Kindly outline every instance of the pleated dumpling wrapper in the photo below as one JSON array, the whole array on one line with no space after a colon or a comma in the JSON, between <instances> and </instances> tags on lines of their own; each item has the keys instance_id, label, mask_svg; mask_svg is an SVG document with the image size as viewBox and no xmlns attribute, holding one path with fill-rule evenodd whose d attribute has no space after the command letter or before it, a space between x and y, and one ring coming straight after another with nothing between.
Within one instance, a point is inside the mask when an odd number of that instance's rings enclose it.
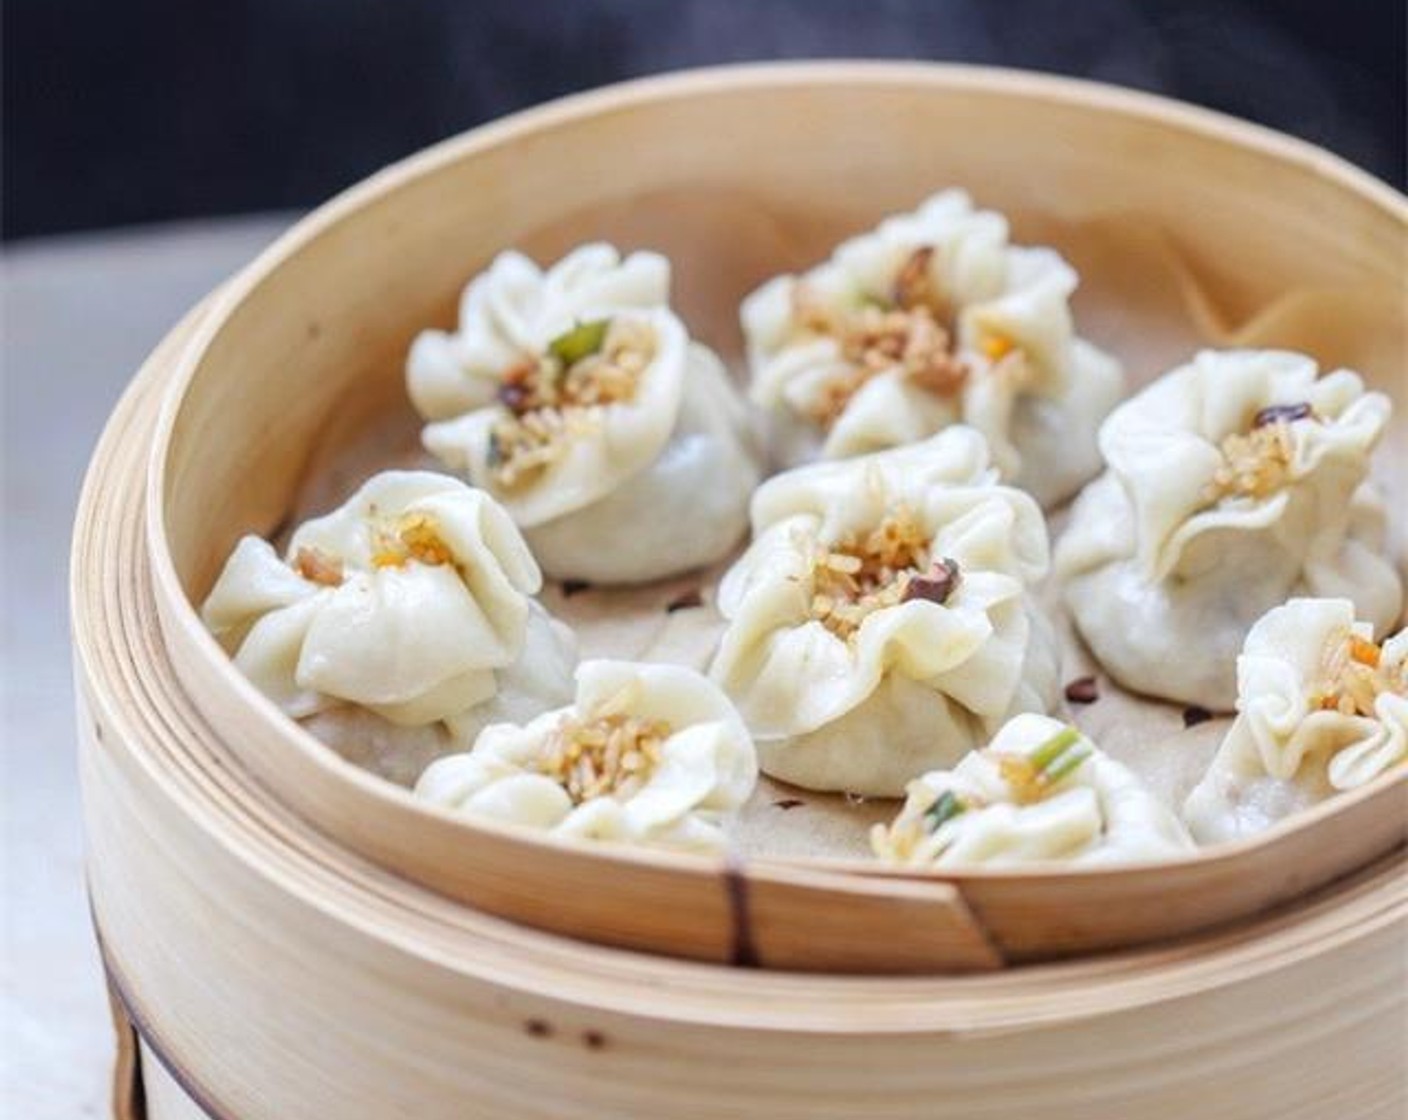
<instances>
[{"instance_id":1,"label":"pleated dumpling wrapper","mask_svg":"<svg viewBox=\"0 0 1408 1120\"><path fill-rule=\"evenodd\" d=\"M713 853L726 848L728 824L752 792L759 774L753 744L735 708L714 684L695 671L678 666L595 659L578 668L576 699L570 706L543 715L523 725L502 723L483 730L469 751L433 762L418 781L416 792L435 804L474 816L513 823L571 838Z\"/></svg>"},{"instance_id":2,"label":"pleated dumpling wrapper","mask_svg":"<svg viewBox=\"0 0 1408 1120\"><path fill-rule=\"evenodd\" d=\"M202 608L203 619L246 677L291 716L305 721L344 753L364 750L367 735L381 743L373 768L409 784L430 757L469 742L488 721L528 717L558 705L571 695L576 642L566 627L552 619L531 597L541 586L541 575L518 529L492 497L448 476L429 472L386 471L371 478L337 510L300 525L281 558L266 540L250 535L239 541Z\"/></svg>"},{"instance_id":3,"label":"pleated dumpling wrapper","mask_svg":"<svg viewBox=\"0 0 1408 1120\"><path fill-rule=\"evenodd\" d=\"M1345 599L1296 599L1267 613L1251 630L1238 663L1238 715L1208 769L1185 803L1184 818L1201 843L1235 839L1259 833L1283 818L1344 791L1353 790L1408 762L1408 630L1403 630L1380 646L1373 641L1372 626L1355 619L1354 606Z\"/></svg>"},{"instance_id":4,"label":"pleated dumpling wrapper","mask_svg":"<svg viewBox=\"0 0 1408 1120\"><path fill-rule=\"evenodd\" d=\"M885 219L875 230L840 244L829 260L801 275L776 276L747 298L740 309L752 375L752 397L770 416L773 449L785 466L820 458L846 458L918 441L956 422L968 423L985 433L1004 480L1029 491L1046 507L1066 499L1100 470L1095 431L1122 393L1119 362L1075 334L1069 304L1079 278L1053 249L1012 247L1004 216L975 208L965 192L946 189L910 213Z\"/></svg>"},{"instance_id":5,"label":"pleated dumpling wrapper","mask_svg":"<svg viewBox=\"0 0 1408 1120\"><path fill-rule=\"evenodd\" d=\"M1315 362L1299 354L1274 351L1203 351L1120 406L1101 427L1100 444L1110 469L1082 493L1056 550L1055 566L1076 626L1106 671L1121 684L1140 693L1218 710L1232 710L1236 697L1235 659L1250 628L1265 612L1294 596L1349 597L1378 633L1393 623L1402 607L1402 581L1387 557L1384 505L1369 477L1371 455L1382 435L1392 407L1383 393L1367 392L1358 374L1341 369L1318 378Z\"/></svg>"},{"instance_id":6,"label":"pleated dumpling wrapper","mask_svg":"<svg viewBox=\"0 0 1408 1120\"><path fill-rule=\"evenodd\" d=\"M668 305L670 266L659 254L637 251L624 259L608 244L582 246L545 271L517 251L503 253L465 289L456 332L424 331L412 346L406 371L411 399L427 421L422 442L439 460L494 496L510 512L548 576L607 584L643 582L714 563L736 545L746 530L748 498L760 477L760 453L743 400L714 351L694 341ZM687 512L680 509L681 494L691 496Z\"/></svg>"},{"instance_id":7,"label":"pleated dumpling wrapper","mask_svg":"<svg viewBox=\"0 0 1408 1120\"><path fill-rule=\"evenodd\" d=\"M757 490L752 506L754 541L721 581L716 602L727 623L711 673L739 707L757 744L764 772L802 787L898 797L909 780L930 769L955 762L1018 711L1049 711L1056 699L1060 660L1050 626L1031 601L1028 590L1048 569L1048 540L1041 511L1029 494L993 483L985 441L971 428L955 426L921 443L843 462L818 463L776 476Z\"/></svg>"},{"instance_id":8,"label":"pleated dumpling wrapper","mask_svg":"<svg viewBox=\"0 0 1408 1120\"><path fill-rule=\"evenodd\" d=\"M873 826L872 849L883 862L907 867L995 867L1057 862L1089 866L1174 859L1190 853L1195 846L1181 823L1127 767L1105 754L1073 727L1039 714L1022 714L1009 721L986 748L969 753L952 770L927 773L909 784L904 805L892 824Z\"/></svg>"}]
</instances>

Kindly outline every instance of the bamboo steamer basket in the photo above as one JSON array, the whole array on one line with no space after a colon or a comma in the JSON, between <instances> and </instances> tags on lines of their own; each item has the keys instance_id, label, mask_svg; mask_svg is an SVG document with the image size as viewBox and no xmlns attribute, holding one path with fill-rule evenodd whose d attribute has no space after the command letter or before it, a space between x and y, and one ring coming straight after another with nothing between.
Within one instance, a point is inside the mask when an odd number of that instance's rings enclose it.
<instances>
[{"instance_id":1,"label":"bamboo steamer basket","mask_svg":"<svg viewBox=\"0 0 1408 1120\"><path fill-rule=\"evenodd\" d=\"M740 282L804 260L835 231L954 180L1033 226L1081 222L1055 202L1090 186L1179 232L1180 262L1197 264L1204 315L1230 333L1288 268L1304 279L1308 302L1273 325L1280 340L1357 366L1401 397L1402 339L1366 326L1347 342L1335 325L1403 282L1404 203L1386 189L1306 146L1162 101L1055 79L941 67L832 64L724 70L636 84L539 110L452 142L387 172L318 213L194 314L154 355L116 413L91 468L75 536L74 611L92 902L131 1066L147 1068L149 1116L1018 1116L1395 1116L1408 1101L1403 1052L1408 911L1403 872L1403 782L1382 783L1269 838L1158 872L903 878L845 865L757 860L745 866L585 851L436 814L336 759L282 719L219 656L191 612L238 531L273 528L323 442L347 438L399 392L400 356L416 327L440 320L465 272L507 242L550 253L596 232L684 255L712 243L759 196L796 225L743 228ZM778 138L821 121L843 131L846 179L830 156L790 166ZM691 321L725 322L740 291L688 286L679 294ZM1003 970L1001 964L1153 939L1160 946ZM552 165L580 173L568 211ZM969 149L923 143L942 134L985 137ZM119 1077L118 1111L135 1115L130 1077ZM1402 424L1388 462L1402 487ZM877 971L980 973L895 977L843 975ZM1334 213L1333 235L1304 218ZM685 208L723 196L719 211Z\"/></svg>"},{"instance_id":2,"label":"bamboo steamer basket","mask_svg":"<svg viewBox=\"0 0 1408 1120\"><path fill-rule=\"evenodd\" d=\"M490 912L579 937L707 960L754 959L776 967L956 970L1135 944L1242 918L1357 868L1403 841L1403 772L1252 840L1158 870L1045 869L936 877L861 865L761 858L735 863L587 847L448 814L346 764L281 714L235 671L194 613L238 536L287 523L301 487L386 417L408 417L401 371L409 341L426 324L443 322L464 278L505 245L523 245L548 259L591 237L660 248L677 261L677 303L696 332L736 355L738 299L778 268L817 259L838 237L949 182L964 184L1014 219L1020 239L1060 245L1084 272L1091 322L1121 343L1136 383L1184 357L1197 341L1264 341L1307 348L1327 364L1350 364L1404 400L1401 320L1404 202L1331 158L1253 129L1132 95L1052 79L917 67L838 66L722 71L627 87L553 105L458 139L386 171L305 221L216 298L182 355L155 431L146 525L159 620L182 686L215 725L235 729L230 748L267 786L340 843L414 880ZM1408 478L1392 477L1391 493L1408 496ZM1383 462L1402 465L1401 441Z\"/></svg>"},{"instance_id":3,"label":"bamboo steamer basket","mask_svg":"<svg viewBox=\"0 0 1408 1120\"><path fill-rule=\"evenodd\" d=\"M769 1116L776 1117L1044 1116L1051 1117L1397 1117L1405 1100L1402 1041L1408 968L1408 902L1402 854L1394 854L1289 909L1175 946L959 977L863 977L731 968L604 948L525 928L462 906L336 845L262 788L186 695L163 650L136 495L150 434L150 407L169 366L161 350L121 404L95 458L77 525L74 604L80 685L80 750L94 918L116 1001L122 1052L114 1109L118 1118L475 1117ZM134 1092L135 1069L145 1070L146 1092Z\"/></svg>"}]
</instances>

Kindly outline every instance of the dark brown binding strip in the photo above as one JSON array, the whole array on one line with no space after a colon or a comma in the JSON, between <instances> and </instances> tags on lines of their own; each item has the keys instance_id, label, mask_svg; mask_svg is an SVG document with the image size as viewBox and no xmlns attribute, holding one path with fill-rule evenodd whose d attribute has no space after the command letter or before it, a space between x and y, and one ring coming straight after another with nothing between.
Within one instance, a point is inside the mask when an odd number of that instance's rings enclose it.
<instances>
[{"instance_id":1,"label":"dark brown binding strip","mask_svg":"<svg viewBox=\"0 0 1408 1120\"><path fill-rule=\"evenodd\" d=\"M723 871L723 879L729 905L731 924L731 945L730 960L733 965L743 967L758 967L760 963L753 937L749 898L749 885L744 864L731 853L726 859Z\"/></svg>"},{"instance_id":2,"label":"dark brown binding strip","mask_svg":"<svg viewBox=\"0 0 1408 1120\"><path fill-rule=\"evenodd\" d=\"M150 1022L133 998L131 990L109 953L90 899L89 911L111 998L115 1005L115 1023L119 1012L134 1035L158 1061L175 1083L209 1120L237 1120L236 1114L217 1105L187 1070L172 1058L168 1049L153 1033ZM120 1084L115 1084L114 1097L115 1117L119 1120L127 1120L117 1108L124 1099L130 1099L135 1110L130 1112L131 1120L145 1120L146 1113L140 1054L135 1047L129 1075L132 1085L129 1095L122 1094ZM120 1060L114 1078L123 1077L124 1070ZM123 1051L119 1043L119 1060Z\"/></svg>"},{"instance_id":3,"label":"dark brown binding strip","mask_svg":"<svg viewBox=\"0 0 1408 1120\"><path fill-rule=\"evenodd\" d=\"M110 979L107 984L108 999L116 1040L116 1049L113 1068L113 1082L110 1095L111 1109L113 1120L147 1120L147 1114L143 1079L141 1070L139 1041L134 1027Z\"/></svg>"}]
</instances>

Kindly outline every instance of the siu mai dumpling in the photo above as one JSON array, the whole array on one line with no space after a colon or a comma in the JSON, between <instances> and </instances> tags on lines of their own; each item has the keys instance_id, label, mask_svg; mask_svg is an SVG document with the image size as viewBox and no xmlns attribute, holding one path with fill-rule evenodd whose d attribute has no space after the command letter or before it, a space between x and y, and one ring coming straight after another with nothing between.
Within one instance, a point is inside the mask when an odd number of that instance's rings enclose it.
<instances>
[{"instance_id":1,"label":"siu mai dumpling","mask_svg":"<svg viewBox=\"0 0 1408 1120\"><path fill-rule=\"evenodd\" d=\"M1076 627L1106 671L1127 688L1149 695L1229 711L1236 701L1236 655L1259 617L1295 595L1347 597L1378 634L1398 618L1402 602L1401 579L1386 556L1384 505L1369 477L1370 458L1391 413L1387 396L1366 390L1358 374L1341 369L1318 378L1315 362L1300 354L1272 351L1204 351L1117 408L1101 429L1100 444L1110 469L1081 494L1054 560Z\"/></svg>"},{"instance_id":2,"label":"siu mai dumpling","mask_svg":"<svg viewBox=\"0 0 1408 1120\"><path fill-rule=\"evenodd\" d=\"M932 197L914 212L886 219L873 231L840 244L829 260L803 274L777 276L747 298L740 309L752 376L751 397L770 415L773 450L784 467L819 458L844 458L913 443L960 421L985 434L1003 480L1027 490L1047 507L1065 499L1100 470L1095 431L1120 396L1122 377L1118 362L1075 334L1069 303L1079 279L1053 249L1012 247L1005 217L975 208L965 192L949 189Z\"/></svg>"},{"instance_id":3,"label":"siu mai dumpling","mask_svg":"<svg viewBox=\"0 0 1408 1120\"><path fill-rule=\"evenodd\" d=\"M1055 700L1060 663L1050 626L1034 605L1028 590L1047 570L1049 544L1041 511L1029 494L993 483L984 440L971 429L957 425L921 443L852 460L815 464L776 476L759 489L751 505L755 540L720 582L716 602L727 623L711 673L737 704L757 744L764 772L802 787L898 797L909 780L930 769L955 762L1018 711L1049 711Z\"/></svg>"},{"instance_id":4,"label":"siu mai dumpling","mask_svg":"<svg viewBox=\"0 0 1408 1120\"><path fill-rule=\"evenodd\" d=\"M1408 629L1378 646L1369 623L1356 620L1353 604L1343 599L1296 599L1269 612L1253 626L1238 662L1238 714L1207 772L1184 804L1184 819L1200 842L1236 839L1260 832L1285 817L1344 791L1355 789L1408 762Z\"/></svg>"},{"instance_id":5,"label":"siu mai dumpling","mask_svg":"<svg viewBox=\"0 0 1408 1120\"><path fill-rule=\"evenodd\" d=\"M502 254L465 289L457 332L425 331L413 345L406 370L411 398L427 421L422 442L440 461L495 497L522 530L547 575L600 583L633 583L674 575L719 560L746 532L748 497L760 477L759 458L746 409L717 354L692 339L668 305L670 264L656 253L634 253L624 259L609 245L581 247L545 272L516 251Z\"/></svg>"},{"instance_id":6,"label":"siu mai dumpling","mask_svg":"<svg viewBox=\"0 0 1408 1120\"><path fill-rule=\"evenodd\" d=\"M884 862L905 867L996 867L1048 863L1107 865L1175 858L1193 851L1194 844L1179 820L1123 765L1105 754L1075 728L1039 714L1021 714L1006 724L986 747L968 754L951 770L930 772L909 784L904 805L892 824L873 826L872 851Z\"/></svg>"},{"instance_id":7,"label":"siu mai dumpling","mask_svg":"<svg viewBox=\"0 0 1408 1120\"><path fill-rule=\"evenodd\" d=\"M429 758L469 742L488 721L532 716L569 698L576 641L531 598L541 585L541 575L519 531L494 499L445 474L388 470L371 478L337 510L299 526L281 557L267 541L252 535L240 540L202 607L203 620L251 682L290 715L335 740L329 744L395 779L410 781Z\"/></svg>"},{"instance_id":8,"label":"siu mai dumpling","mask_svg":"<svg viewBox=\"0 0 1408 1120\"><path fill-rule=\"evenodd\" d=\"M438 805L465 814L540 829L562 837L711 853L725 849L728 824L755 788L758 770L753 744L735 709L714 684L693 670L675 666L600 660L581 663L574 702L521 725L509 722L485 728L467 753L446 756L429 766L416 785L418 795Z\"/></svg>"}]
</instances>

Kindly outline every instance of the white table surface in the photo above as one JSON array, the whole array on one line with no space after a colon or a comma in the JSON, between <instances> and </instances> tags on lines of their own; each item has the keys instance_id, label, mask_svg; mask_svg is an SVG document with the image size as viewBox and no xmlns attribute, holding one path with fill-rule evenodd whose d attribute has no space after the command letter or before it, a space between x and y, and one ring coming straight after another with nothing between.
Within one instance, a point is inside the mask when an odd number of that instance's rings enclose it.
<instances>
[{"instance_id":1,"label":"white table surface","mask_svg":"<svg viewBox=\"0 0 1408 1120\"><path fill-rule=\"evenodd\" d=\"M0 522L0 651L0 788L4 801L0 901L4 941L0 1022L0 1115L7 1120L62 1120L107 1116L112 1040L106 998L89 925L83 882L81 825L76 775L67 608L68 545L74 508L86 462L113 403L142 360L186 308L258 252L290 221L289 217L258 217L31 241L0 256L0 430L3 434L3 518Z\"/></svg>"}]
</instances>

